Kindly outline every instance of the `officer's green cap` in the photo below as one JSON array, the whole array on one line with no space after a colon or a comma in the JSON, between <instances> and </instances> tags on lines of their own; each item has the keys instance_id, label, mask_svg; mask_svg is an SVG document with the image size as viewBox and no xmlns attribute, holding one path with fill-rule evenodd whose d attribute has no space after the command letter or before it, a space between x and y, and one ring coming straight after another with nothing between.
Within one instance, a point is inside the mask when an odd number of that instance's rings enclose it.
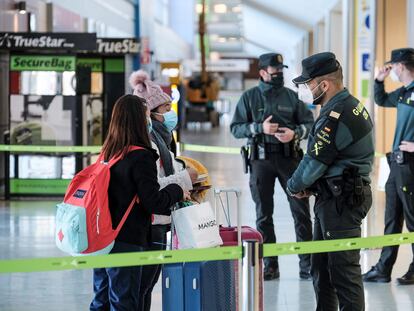
<instances>
[{"instance_id":1,"label":"officer's green cap","mask_svg":"<svg viewBox=\"0 0 414 311\"><path fill-rule=\"evenodd\" d=\"M301 76L297 77L298 78L293 79L293 83L298 84L302 84L308 82L317 77L337 71L340 67L340 65L336 58L335 54L330 52L325 52L316 54L302 60L302 72Z\"/></svg>"},{"instance_id":2,"label":"officer's green cap","mask_svg":"<svg viewBox=\"0 0 414 311\"><path fill-rule=\"evenodd\" d=\"M284 64L283 63L283 57L281 54L275 53L268 53L260 55L259 60L259 68L262 69L267 68L268 66L280 68L287 68L289 67Z\"/></svg>"},{"instance_id":3,"label":"officer's green cap","mask_svg":"<svg viewBox=\"0 0 414 311\"><path fill-rule=\"evenodd\" d=\"M405 62L413 63L414 61L414 49L412 48L400 48L402 49L398 49L392 50L391 55L391 60L387 62L386 63L386 64L395 63L400 63L398 62L407 63Z\"/></svg>"}]
</instances>

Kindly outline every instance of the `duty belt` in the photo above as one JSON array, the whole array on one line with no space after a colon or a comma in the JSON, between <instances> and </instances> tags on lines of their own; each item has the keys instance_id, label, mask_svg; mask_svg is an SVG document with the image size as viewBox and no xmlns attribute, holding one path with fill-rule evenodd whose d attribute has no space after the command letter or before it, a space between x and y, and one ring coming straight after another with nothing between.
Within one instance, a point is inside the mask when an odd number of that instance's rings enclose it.
<instances>
[{"instance_id":1,"label":"duty belt","mask_svg":"<svg viewBox=\"0 0 414 311\"><path fill-rule=\"evenodd\" d=\"M412 163L413 160L414 162L414 156L412 153L399 150L397 151L391 152L386 154L389 161L391 162L395 162L398 164Z\"/></svg>"},{"instance_id":2,"label":"duty belt","mask_svg":"<svg viewBox=\"0 0 414 311\"><path fill-rule=\"evenodd\" d=\"M282 144L265 144L265 151L268 153L283 153L284 151L284 145Z\"/></svg>"}]
</instances>

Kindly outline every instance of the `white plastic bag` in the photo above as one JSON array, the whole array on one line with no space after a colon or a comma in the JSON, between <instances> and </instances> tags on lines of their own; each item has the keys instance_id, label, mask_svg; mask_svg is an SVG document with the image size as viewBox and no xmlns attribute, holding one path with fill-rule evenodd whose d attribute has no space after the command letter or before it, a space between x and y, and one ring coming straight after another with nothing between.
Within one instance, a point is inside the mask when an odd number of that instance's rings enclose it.
<instances>
[{"instance_id":1,"label":"white plastic bag","mask_svg":"<svg viewBox=\"0 0 414 311\"><path fill-rule=\"evenodd\" d=\"M198 248L205 248L218 246L224 244L219 234L219 227L217 224L216 218L209 202L205 202L200 204L196 204L178 209L172 212L173 223L175 227L175 231L178 238L179 249Z\"/></svg>"}]
</instances>

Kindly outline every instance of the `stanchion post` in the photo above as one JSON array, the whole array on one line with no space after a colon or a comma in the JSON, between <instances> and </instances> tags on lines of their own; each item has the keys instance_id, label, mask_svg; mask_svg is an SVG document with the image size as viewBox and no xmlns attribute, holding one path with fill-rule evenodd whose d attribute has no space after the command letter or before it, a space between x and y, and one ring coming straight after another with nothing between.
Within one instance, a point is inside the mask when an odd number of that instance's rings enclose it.
<instances>
[{"instance_id":1,"label":"stanchion post","mask_svg":"<svg viewBox=\"0 0 414 311\"><path fill-rule=\"evenodd\" d=\"M5 200L10 200L10 152L6 151L4 153L4 196ZM3 140L5 145L10 145L10 131L5 131L3 135Z\"/></svg>"},{"instance_id":2,"label":"stanchion post","mask_svg":"<svg viewBox=\"0 0 414 311\"><path fill-rule=\"evenodd\" d=\"M260 301L259 284L260 286L260 245L258 241L252 240L243 240L243 258L242 262L243 266L242 268L243 280L243 298L242 311L259 311Z\"/></svg>"}]
</instances>

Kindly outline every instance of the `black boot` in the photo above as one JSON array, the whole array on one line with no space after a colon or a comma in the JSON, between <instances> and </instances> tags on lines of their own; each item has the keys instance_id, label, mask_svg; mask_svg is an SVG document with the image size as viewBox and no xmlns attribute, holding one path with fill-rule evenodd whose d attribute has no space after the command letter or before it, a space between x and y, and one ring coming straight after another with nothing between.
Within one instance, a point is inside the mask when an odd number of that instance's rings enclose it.
<instances>
[{"instance_id":1,"label":"black boot","mask_svg":"<svg viewBox=\"0 0 414 311\"><path fill-rule=\"evenodd\" d=\"M378 269L377 267L373 266L369 271L362 275L362 278L364 282L372 282L383 283L387 283L391 281L391 279L390 275L384 273L379 270Z\"/></svg>"},{"instance_id":2,"label":"black boot","mask_svg":"<svg viewBox=\"0 0 414 311\"><path fill-rule=\"evenodd\" d=\"M397 278L397 281L399 285L413 285L414 283L414 272L412 271L408 271L405 275L400 278Z\"/></svg>"},{"instance_id":3,"label":"black boot","mask_svg":"<svg viewBox=\"0 0 414 311\"><path fill-rule=\"evenodd\" d=\"M264 272L264 280L267 281L277 279L281 278L280 277L280 273L278 268L272 267L265 267Z\"/></svg>"}]
</instances>

